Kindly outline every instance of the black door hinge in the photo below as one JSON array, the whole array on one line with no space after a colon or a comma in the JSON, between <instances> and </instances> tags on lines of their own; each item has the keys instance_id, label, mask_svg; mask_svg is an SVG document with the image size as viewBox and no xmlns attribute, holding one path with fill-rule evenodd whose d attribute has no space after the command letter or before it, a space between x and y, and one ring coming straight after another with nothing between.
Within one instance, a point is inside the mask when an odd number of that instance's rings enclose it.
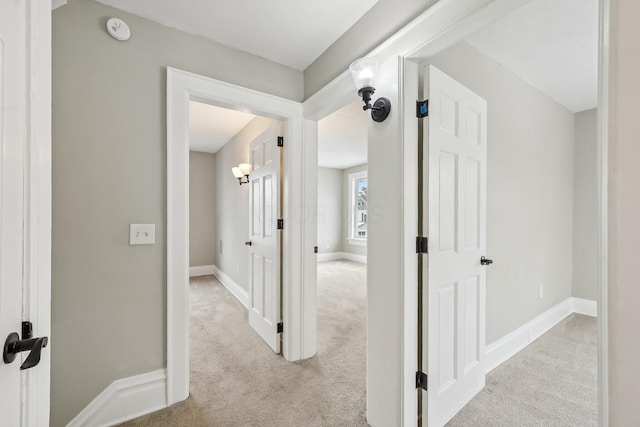
<instances>
[{"instance_id":1,"label":"black door hinge","mask_svg":"<svg viewBox=\"0 0 640 427\"><path fill-rule=\"evenodd\" d=\"M417 101L416 104L416 114L417 118L423 118L428 116L428 105L429 101L427 100L423 100L425 101Z\"/></svg>"},{"instance_id":2,"label":"black door hinge","mask_svg":"<svg viewBox=\"0 0 640 427\"><path fill-rule=\"evenodd\" d=\"M428 252L428 237L424 237L418 236L416 239L416 253L421 254L427 254Z\"/></svg>"},{"instance_id":3,"label":"black door hinge","mask_svg":"<svg viewBox=\"0 0 640 427\"><path fill-rule=\"evenodd\" d=\"M282 333L283 331L283 322L279 322L277 325L277 333Z\"/></svg>"},{"instance_id":4,"label":"black door hinge","mask_svg":"<svg viewBox=\"0 0 640 427\"><path fill-rule=\"evenodd\" d=\"M281 230L284 229L284 223L283 219L278 219L277 222L277 229Z\"/></svg>"},{"instance_id":5,"label":"black door hinge","mask_svg":"<svg viewBox=\"0 0 640 427\"><path fill-rule=\"evenodd\" d=\"M317 254L319 250L318 246L314 246L314 254Z\"/></svg>"},{"instance_id":6,"label":"black door hinge","mask_svg":"<svg viewBox=\"0 0 640 427\"><path fill-rule=\"evenodd\" d=\"M278 136L277 139L277 146L279 147L283 147L284 145L284 137L282 136Z\"/></svg>"},{"instance_id":7,"label":"black door hinge","mask_svg":"<svg viewBox=\"0 0 640 427\"><path fill-rule=\"evenodd\" d=\"M420 389L427 390L427 386L428 378L427 374L426 374L421 371L417 371L416 374L416 389Z\"/></svg>"}]
</instances>

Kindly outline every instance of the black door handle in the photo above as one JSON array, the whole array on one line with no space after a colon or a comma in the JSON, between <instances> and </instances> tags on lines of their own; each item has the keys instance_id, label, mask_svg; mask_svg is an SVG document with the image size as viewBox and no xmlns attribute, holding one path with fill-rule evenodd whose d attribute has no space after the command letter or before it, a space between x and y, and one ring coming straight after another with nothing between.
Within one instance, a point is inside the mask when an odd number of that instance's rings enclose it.
<instances>
[{"instance_id":1,"label":"black door handle","mask_svg":"<svg viewBox=\"0 0 640 427\"><path fill-rule=\"evenodd\" d=\"M493 263L493 260L485 258L485 256L481 256L480 263L481 261L481 265L489 265Z\"/></svg>"},{"instance_id":2,"label":"black door handle","mask_svg":"<svg viewBox=\"0 0 640 427\"><path fill-rule=\"evenodd\" d=\"M250 246L252 246L252 241L247 241L246 240L245 245Z\"/></svg>"},{"instance_id":3,"label":"black door handle","mask_svg":"<svg viewBox=\"0 0 640 427\"><path fill-rule=\"evenodd\" d=\"M4 345L3 354L4 363L8 364L14 361L18 353L26 351L30 351L29 355L20 368L22 370L28 369L37 366L41 358L41 354L42 348L46 347L48 343L48 337L31 338L29 332L26 333L24 339L20 339L18 333L14 332L7 337ZM23 333L31 330L31 324L28 322L23 322ZM25 328L25 324L28 324L27 330Z\"/></svg>"}]
</instances>

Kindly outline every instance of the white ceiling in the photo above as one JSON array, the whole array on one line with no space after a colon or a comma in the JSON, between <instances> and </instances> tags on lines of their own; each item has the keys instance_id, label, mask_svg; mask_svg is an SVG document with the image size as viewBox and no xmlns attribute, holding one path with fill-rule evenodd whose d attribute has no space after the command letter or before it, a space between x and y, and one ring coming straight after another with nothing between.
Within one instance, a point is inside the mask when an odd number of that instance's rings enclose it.
<instances>
[{"instance_id":1,"label":"white ceiling","mask_svg":"<svg viewBox=\"0 0 640 427\"><path fill-rule=\"evenodd\" d=\"M198 102L190 101L189 106L189 130L190 134L189 145L190 150L204 152L215 153L221 148L252 120L256 116L251 114Z\"/></svg>"},{"instance_id":2,"label":"white ceiling","mask_svg":"<svg viewBox=\"0 0 640 427\"><path fill-rule=\"evenodd\" d=\"M96 0L102 3L132 13L174 28L205 37L225 45L239 49L301 71L305 69L369 10L378 0L324 0L320 1L298 0L179 0ZM135 37L135 27L131 30Z\"/></svg>"},{"instance_id":3,"label":"white ceiling","mask_svg":"<svg viewBox=\"0 0 640 427\"><path fill-rule=\"evenodd\" d=\"M520 8L468 37L467 42L521 78L574 113L597 107L598 23L598 0L533 0Z\"/></svg>"},{"instance_id":4,"label":"white ceiling","mask_svg":"<svg viewBox=\"0 0 640 427\"><path fill-rule=\"evenodd\" d=\"M324 118L318 122L318 166L323 167L342 169L367 163L367 128L371 113L362 110L363 104L361 100L357 100Z\"/></svg>"}]
</instances>

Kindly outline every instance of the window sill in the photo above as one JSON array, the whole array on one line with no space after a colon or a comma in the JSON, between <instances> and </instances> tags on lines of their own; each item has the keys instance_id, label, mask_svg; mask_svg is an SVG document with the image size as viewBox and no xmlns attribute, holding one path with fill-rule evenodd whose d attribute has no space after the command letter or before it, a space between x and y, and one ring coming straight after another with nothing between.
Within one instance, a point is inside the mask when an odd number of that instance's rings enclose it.
<instances>
[{"instance_id":1,"label":"window sill","mask_svg":"<svg viewBox=\"0 0 640 427\"><path fill-rule=\"evenodd\" d=\"M365 239L348 238L348 242L350 245L361 246L366 246L367 244L367 240Z\"/></svg>"}]
</instances>

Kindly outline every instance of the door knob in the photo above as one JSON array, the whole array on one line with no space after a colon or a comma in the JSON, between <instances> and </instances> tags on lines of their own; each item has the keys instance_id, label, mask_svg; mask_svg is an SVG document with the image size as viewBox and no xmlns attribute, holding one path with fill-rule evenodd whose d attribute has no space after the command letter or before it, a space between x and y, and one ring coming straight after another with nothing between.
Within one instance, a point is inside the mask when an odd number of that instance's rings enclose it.
<instances>
[{"instance_id":1,"label":"door knob","mask_svg":"<svg viewBox=\"0 0 640 427\"><path fill-rule=\"evenodd\" d=\"M15 359L18 353L26 351L30 351L29 355L20 368L22 370L28 369L38 365L41 357L42 348L46 347L48 343L48 337L31 338L31 322L23 322L23 339L20 338L17 332L10 333L5 342L3 352L3 359L6 364L12 363Z\"/></svg>"},{"instance_id":2,"label":"door knob","mask_svg":"<svg viewBox=\"0 0 640 427\"><path fill-rule=\"evenodd\" d=\"M245 245L250 246L252 246L252 241L247 241L246 240Z\"/></svg>"},{"instance_id":3,"label":"door knob","mask_svg":"<svg viewBox=\"0 0 640 427\"><path fill-rule=\"evenodd\" d=\"M485 258L485 256L481 256L480 263L481 261L481 265L489 265L493 263L493 260Z\"/></svg>"}]
</instances>

